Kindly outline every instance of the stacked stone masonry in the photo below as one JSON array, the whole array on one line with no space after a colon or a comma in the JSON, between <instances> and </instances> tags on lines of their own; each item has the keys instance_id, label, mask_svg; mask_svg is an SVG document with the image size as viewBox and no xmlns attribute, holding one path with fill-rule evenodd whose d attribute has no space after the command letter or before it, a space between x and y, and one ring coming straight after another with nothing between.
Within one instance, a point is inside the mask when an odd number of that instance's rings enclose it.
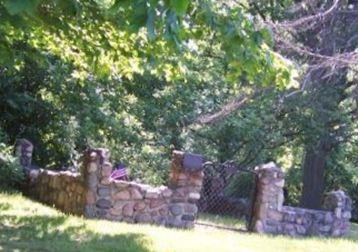
<instances>
[{"instance_id":1,"label":"stacked stone masonry","mask_svg":"<svg viewBox=\"0 0 358 252\"><path fill-rule=\"evenodd\" d=\"M29 190L32 196L47 204L52 205L64 212L92 218L104 219L134 223L147 223L184 228L192 228L194 224L198 209L196 204L200 197L203 175L202 167L192 170L186 169L183 164L186 153L178 151L173 152L169 186L154 187L149 185L132 182L109 179L112 172L112 166L109 160L109 152L105 149L93 149L86 152L81 173L61 172L56 172L42 169L38 170L32 170L28 171L29 183Z\"/></svg>"},{"instance_id":2,"label":"stacked stone masonry","mask_svg":"<svg viewBox=\"0 0 358 252\"><path fill-rule=\"evenodd\" d=\"M80 175L81 174L69 172L57 172L41 169L39 170L32 170L29 174L31 179L29 187L31 195L35 196L38 200L47 204L52 205L66 213L69 213L79 215L83 214L83 210L85 205L85 195L86 189Z\"/></svg>"},{"instance_id":3,"label":"stacked stone masonry","mask_svg":"<svg viewBox=\"0 0 358 252\"><path fill-rule=\"evenodd\" d=\"M17 147L17 152L28 177L28 188L31 195L40 201L55 207L65 212L92 218L104 219L134 223L147 223L184 228L192 228L197 215L197 203L199 199L204 175L201 156L189 154L179 151L173 151L171 169L168 186L153 187L149 185L125 181L120 181L109 179L112 172L112 165L109 161L109 152L105 149L93 149L85 152L81 173L58 172L41 169L37 170L31 169L31 161L33 146L29 141L22 139ZM315 210L283 206L284 196L283 197L284 174L279 167L272 163L256 167L257 179L256 192L249 230L260 233L283 234L294 236L308 236L312 235L327 236L342 236L348 232L351 215L351 199L342 191L333 191L327 195L321 210Z\"/></svg>"},{"instance_id":4,"label":"stacked stone masonry","mask_svg":"<svg viewBox=\"0 0 358 252\"><path fill-rule=\"evenodd\" d=\"M258 181L256 192L256 196L252 220L250 227L251 231L262 233L281 234L285 234L293 236L309 236L313 235L324 236L341 236L347 234L349 227L349 220L351 217L351 199L341 190L330 192L325 199L321 210L304 209L295 207L283 206L283 199L284 173L273 163L268 164L257 167Z\"/></svg>"},{"instance_id":5,"label":"stacked stone masonry","mask_svg":"<svg viewBox=\"0 0 358 252\"><path fill-rule=\"evenodd\" d=\"M187 171L183 166L184 152L174 151L170 177L170 186L153 187L149 185L132 182L111 180L109 177L112 171L112 165L108 161L108 154L105 149L90 150L86 155L84 174L88 189L86 195L85 216L92 218L102 218L112 220L140 223L147 223L186 228L193 227L197 212L197 208L196 203L200 197L200 193L203 176L202 170L192 171Z\"/></svg>"}]
</instances>

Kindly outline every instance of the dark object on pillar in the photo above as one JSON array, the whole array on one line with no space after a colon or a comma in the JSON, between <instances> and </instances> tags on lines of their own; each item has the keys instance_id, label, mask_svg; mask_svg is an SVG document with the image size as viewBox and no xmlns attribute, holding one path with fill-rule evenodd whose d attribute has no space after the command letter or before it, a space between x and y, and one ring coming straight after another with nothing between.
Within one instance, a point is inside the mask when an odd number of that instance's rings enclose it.
<instances>
[{"instance_id":1,"label":"dark object on pillar","mask_svg":"<svg viewBox=\"0 0 358 252\"><path fill-rule=\"evenodd\" d=\"M198 171L202 170L203 168L204 159L202 155L195 154L185 153L183 162L183 166L184 170L191 172Z\"/></svg>"}]
</instances>

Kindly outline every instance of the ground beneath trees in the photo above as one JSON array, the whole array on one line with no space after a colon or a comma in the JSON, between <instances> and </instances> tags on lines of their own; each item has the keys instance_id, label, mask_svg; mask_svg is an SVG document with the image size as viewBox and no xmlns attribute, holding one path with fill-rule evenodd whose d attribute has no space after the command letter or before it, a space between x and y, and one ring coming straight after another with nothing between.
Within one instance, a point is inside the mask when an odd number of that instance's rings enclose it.
<instances>
[{"instance_id":1,"label":"ground beneath trees","mask_svg":"<svg viewBox=\"0 0 358 252\"><path fill-rule=\"evenodd\" d=\"M320 251L328 252L333 251L358 251L358 225L354 224L348 237L341 239L311 238L294 238L242 233L198 226L193 230L181 230L145 225L118 223L106 221L87 220L79 217L65 215L51 208L30 200L19 194L0 193L0 251L121 251L193 251L197 252L222 251ZM220 224L220 222L226 223L228 219L213 218L205 215L200 221L207 223ZM240 223L236 223L234 227L240 227Z\"/></svg>"}]
</instances>

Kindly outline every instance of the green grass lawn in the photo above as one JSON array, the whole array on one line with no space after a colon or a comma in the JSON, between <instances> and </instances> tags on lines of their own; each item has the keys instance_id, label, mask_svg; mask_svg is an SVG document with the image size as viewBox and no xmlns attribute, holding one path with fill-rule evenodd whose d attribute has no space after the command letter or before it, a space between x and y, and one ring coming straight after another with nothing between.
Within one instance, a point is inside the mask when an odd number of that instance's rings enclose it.
<instances>
[{"instance_id":1,"label":"green grass lawn","mask_svg":"<svg viewBox=\"0 0 358 252\"><path fill-rule=\"evenodd\" d=\"M229 229L238 230L246 230L246 224L244 220L235 218L228 216L222 216L210 214L202 213L199 216L198 225L206 226L210 227L216 227L220 228L221 227Z\"/></svg>"},{"instance_id":2,"label":"green grass lawn","mask_svg":"<svg viewBox=\"0 0 358 252\"><path fill-rule=\"evenodd\" d=\"M274 236L243 233L198 226L192 230L180 230L148 225L118 223L106 221L87 220L79 217L65 215L51 208L32 201L18 194L12 194L0 193L0 251L98 251L139 251L182 251L205 252L216 251L220 252L227 251L316 251L322 251L326 252L333 251L358 251L358 225L353 225L349 236L342 239L304 238L299 239L280 236ZM228 219L222 220L208 216L203 216L202 221L207 223L226 224ZM233 226L240 227L239 222Z\"/></svg>"}]
</instances>

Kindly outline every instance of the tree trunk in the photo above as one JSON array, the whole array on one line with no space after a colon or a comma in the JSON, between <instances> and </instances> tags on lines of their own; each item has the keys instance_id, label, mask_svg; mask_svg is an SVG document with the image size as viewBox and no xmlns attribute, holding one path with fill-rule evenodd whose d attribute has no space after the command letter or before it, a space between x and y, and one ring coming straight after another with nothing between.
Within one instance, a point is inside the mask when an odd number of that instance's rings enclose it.
<instances>
[{"instance_id":1,"label":"tree trunk","mask_svg":"<svg viewBox=\"0 0 358 252\"><path fill-rule=\"evenodd\" d=\"M322 204L324 191L325 188L324 183L324 173L326 168L327 162L328 157L332 149L332 145L325 139L321 139L315 147L307 148L303 164L303 188L301 200L300 205L305 208L316 209L320 209Z\"/></svg>"}]
</instances>

